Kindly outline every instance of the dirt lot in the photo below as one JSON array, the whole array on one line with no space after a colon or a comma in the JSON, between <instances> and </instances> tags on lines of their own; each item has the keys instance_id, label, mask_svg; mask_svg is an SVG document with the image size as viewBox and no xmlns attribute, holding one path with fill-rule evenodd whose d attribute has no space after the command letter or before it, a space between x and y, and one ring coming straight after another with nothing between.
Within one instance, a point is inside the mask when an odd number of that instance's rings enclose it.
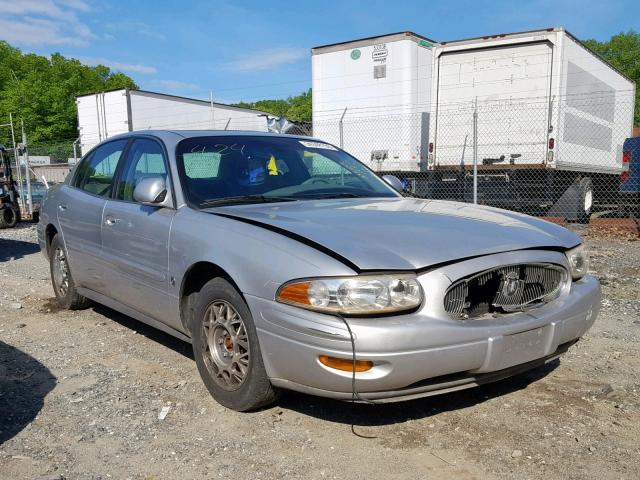
<instances>
[{"instance_id":1,"label":"dirt lot","mask_svg":"<svg viewBox=\"0 0 640 480\"><path fill-rule=\"evenodd\" d=\"M345 478L354 479L511 478L640 479L640 241L601 236L586 239L593 252L593 272L602 279L604 294L602 313L590 333L557 363L497 384L438 397L385 406L355 405L289 393L275 406L256 413L240 414L221 408L210 397L199 379L188 345L101 306L78 312L58 311L52 298L47 263L36 247L34 227L25 225L17 229L0 231L0 479L213 478ZM164 406L171 409L162 421L158 416ZM373 438L362 438L351 434L351 421L359 434Z\"/></svg>"}]
</instances>

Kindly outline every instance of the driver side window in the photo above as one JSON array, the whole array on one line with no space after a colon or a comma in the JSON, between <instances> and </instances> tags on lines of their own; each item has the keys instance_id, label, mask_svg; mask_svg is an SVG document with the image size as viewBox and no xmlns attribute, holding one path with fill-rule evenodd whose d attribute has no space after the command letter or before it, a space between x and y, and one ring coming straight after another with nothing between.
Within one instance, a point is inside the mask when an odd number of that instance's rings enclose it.
<instances>
[{"instance_id":1,"label":"driver side window","mask_svg":"<svg viewBox=\"0 0 640 480\"><path fill-rule=\"evenodd\" d=\"M143 138L134 140L128 154L117 185L116 194L116 199L132 202L135 201L133 194L135 188L140 181L146 178L153 177L162 177L167 183L167 169L163 150L159 143L153 140Z\"/></svg>"}]
</instances>

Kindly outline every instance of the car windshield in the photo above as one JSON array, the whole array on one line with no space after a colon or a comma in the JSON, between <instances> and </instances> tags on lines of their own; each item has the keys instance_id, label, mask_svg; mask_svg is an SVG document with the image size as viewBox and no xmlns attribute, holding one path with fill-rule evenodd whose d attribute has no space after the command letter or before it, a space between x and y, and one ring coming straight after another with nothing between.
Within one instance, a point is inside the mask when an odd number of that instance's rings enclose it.
<instances>
[{"instance_id":1,"label":"car windshield","mask_svg":"<svg viewBox=\"0 0 640 480\"><path fill-rule=\"evenodd\" d=\"M333 198L381 197L395 197L399 194L355 158L329 144L308 139L262 136L209 136L186 139L179 143L176 153L177 162L186 196L191 204L200 208L241 203L256 203Z\"/></svg>"}]
</instances>

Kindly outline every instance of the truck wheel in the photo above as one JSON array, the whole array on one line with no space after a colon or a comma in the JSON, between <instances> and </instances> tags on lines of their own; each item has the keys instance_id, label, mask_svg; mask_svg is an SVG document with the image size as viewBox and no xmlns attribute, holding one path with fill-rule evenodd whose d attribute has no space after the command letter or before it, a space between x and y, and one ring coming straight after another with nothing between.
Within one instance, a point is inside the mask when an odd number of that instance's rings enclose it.
<instances>
[{"instance_id":1,"label":"truck wheel","mask_svg":"<svg viewBox=\"0 0 640 480\"><path fill-rule=\"evenodd\" d=\"M50 270L53 288L58 304L63 308L71 310L76 310L86 308L90 306L91 302L90 300L77 293L76 287L69 268L66 250L58 234L51 240L50 253Z\"/></svg>"},{"instance_id":2,"label":"truck wheel","mask_svg":"<svg viewBox=\"0 0 640 480\"><path fill-rule=\"evenodd\" d=\"M7 205L0 210L0 228L11 228L15 227L19 220L19 211L11 205Z\"/></svg>"},{"instance_id":3,"label":"truck wheel","mask_svg":"<svg viewBox=\"0 0 640 480\"><path fill-rule=\"evenodd\" d=\"M578 185L579 199L577 206L576 218L579 223L585 224L589 223L589 221L593 205L594 196L592 182L589 176L581 179Z\"/></svg>"},{"instance_id":4,"label":"truck wheel","mask_svg":"<svg viewBox=\"0 0 640 480\"><path fill-rule=\"evenodd\" d=\"M256 331L250 311L243 298L229 282L221 278L217 278L208 282L197 295L195 301L192 331L193 351L198 370L209 392L217 402L228 408L238 411L249 411L271 403L277 398L277 392L271 384L267 376L261 354Z\"/></svg>"}]
</instances>

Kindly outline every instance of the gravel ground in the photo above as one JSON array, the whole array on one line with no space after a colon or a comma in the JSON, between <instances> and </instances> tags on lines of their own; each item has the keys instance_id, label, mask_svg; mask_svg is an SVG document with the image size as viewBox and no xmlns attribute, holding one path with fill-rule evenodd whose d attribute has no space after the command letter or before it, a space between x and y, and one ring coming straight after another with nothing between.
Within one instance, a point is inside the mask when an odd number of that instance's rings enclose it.
<instances>
[{"instance_id":1,"label":"gravel ground","mask_svg":"<svg viewBox=\"0 0 640 480\"><path fill-rule=\"evenodd\" d=\"M0 479L213 478L257 479L286 478L414 479L433 478L487 479L491 478L640 479L640 300L640 243L636 239L601 236L585 238L593 253L592 268L604 285L603 311L591 331L558 362L518 377L484 387L410 402L383 406L354 405L289 392L273 407L245 415L224 409L212 400L199 379L189 345L101 306L78 312L59 311L52 297L47 263L36 247L34 226L22 225L18 229L0 231ZM165 419L159 419L159 412L168 410ZM360 436L352 434L351 421Z\"/></svg>"}]
</instances>

